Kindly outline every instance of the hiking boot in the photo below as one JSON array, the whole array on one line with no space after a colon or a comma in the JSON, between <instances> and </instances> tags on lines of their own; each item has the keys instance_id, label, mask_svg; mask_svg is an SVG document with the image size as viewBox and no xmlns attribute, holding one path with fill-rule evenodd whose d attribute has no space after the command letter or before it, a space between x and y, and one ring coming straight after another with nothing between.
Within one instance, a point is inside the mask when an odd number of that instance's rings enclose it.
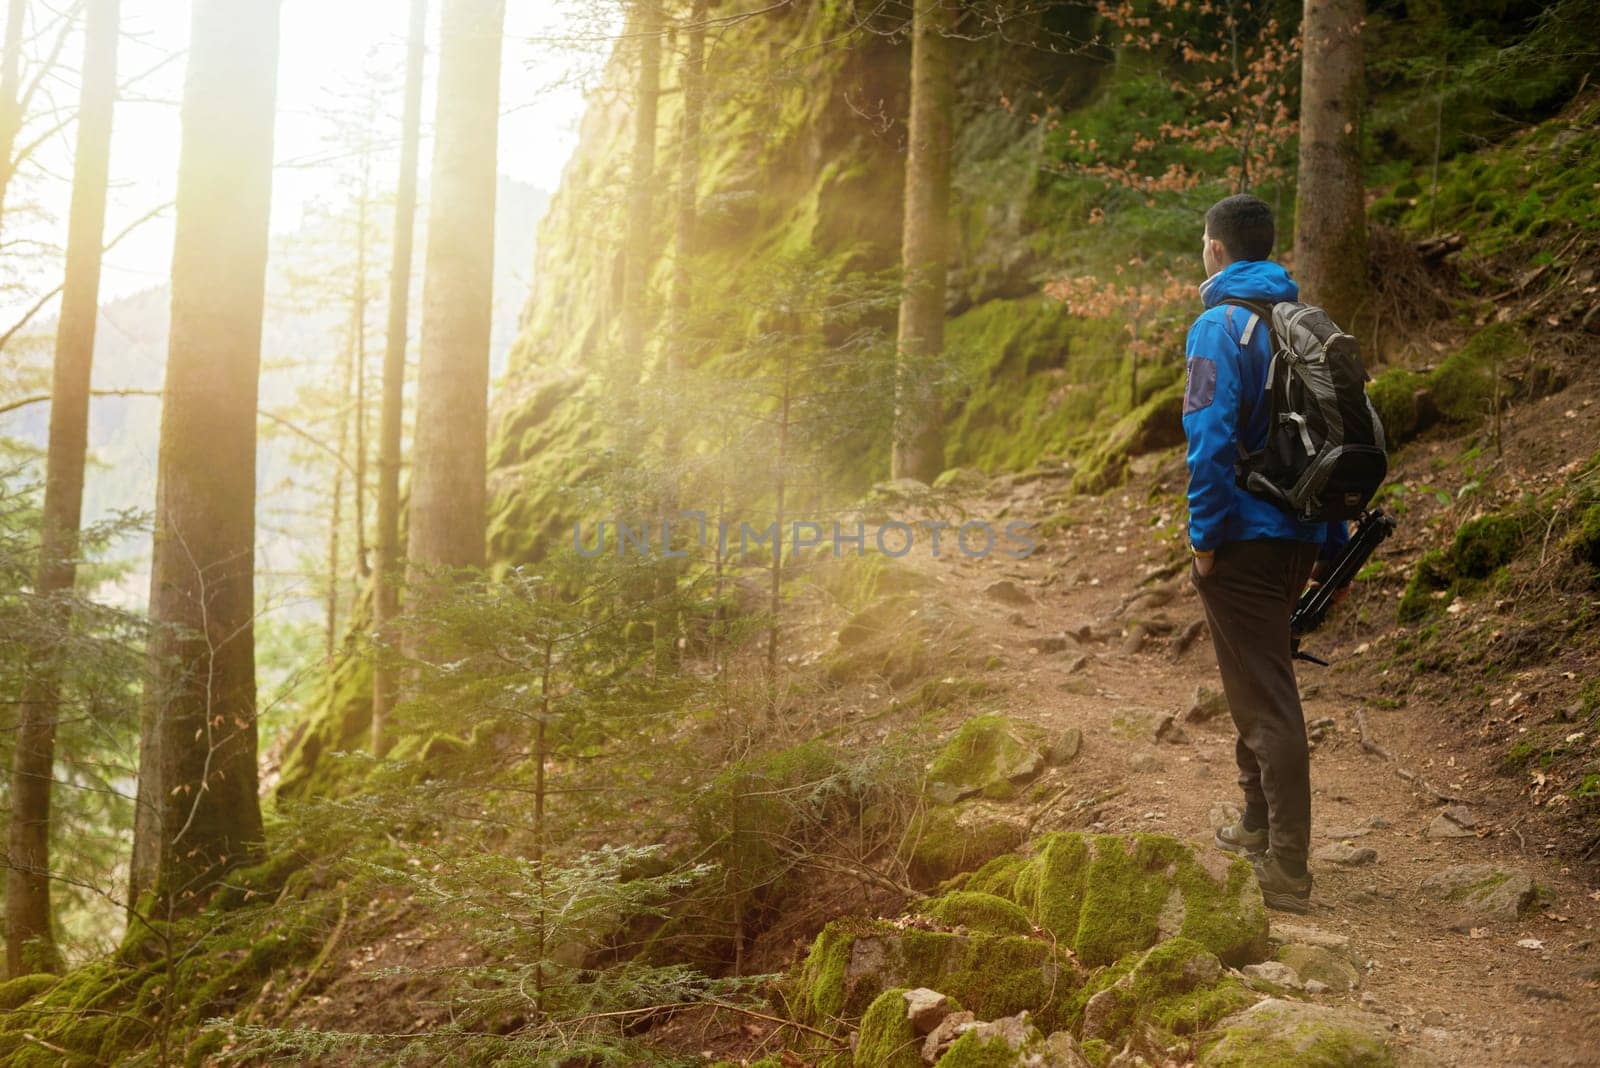
<instances>
[{"instance_id":1,"label":"hiking boot","mask_svg":"<svg viewBox=\"0 0 1600 1068\"><path fill-rule=\"evenodd\" d=\"M1214 843L1223 850L1248 856L1266 851L1269 843L1269 834L1267 828L1255 829L1247 828L1242 819L1215 830Z\"/></svg>"},{"instance_id":2,"label":"hiking boot","mask_svg":"<svg viewBox=\"0 0 1600 1068\"><path fill-rule=\"evenodd\" d=\"M1293 876L1284 869L1281 862L1270 851L1248 856L1259 883L1265 905L1269 908L1298 913L1309 912L1313 880L1309 871L1300 876Z\"/></svg>"}]
</instances>

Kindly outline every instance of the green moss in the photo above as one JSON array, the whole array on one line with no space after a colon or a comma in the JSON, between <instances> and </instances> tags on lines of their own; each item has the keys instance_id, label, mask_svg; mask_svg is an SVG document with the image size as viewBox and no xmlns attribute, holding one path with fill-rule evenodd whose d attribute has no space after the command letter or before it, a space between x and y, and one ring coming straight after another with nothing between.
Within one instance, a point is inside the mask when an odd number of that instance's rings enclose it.
<instances>
[{"instance_id":1,"label":"green moss","mask_svg":"<svg viewBox=\"0 0 1600 1068\"><path fill-rule=\"evenodd\" d=\"M908 869L913 885L920 888L934 886L1017 848L1025 837L1025 829L1017 820L942 806L926 810L914 820L904 839L910 847Z\"/></svg>"},{"instance_id":2,"label":"green moss","mask_svg":"<svg viewBox=\"0 0 1600 1068\"><path fill-rule=\"evenodd\" d=\"M1036 923L1073 948L1084 964L1107 965L1129 952L1153 945L1164 933L1189 937L1232 964L1261 958L1265 950L1266 916L1248 863L1240 859L1224 860L1162 835L1136 835L1129 841L1117 836L1047 835L1036 848L1035 865L1039 873L1036 883L1019 878L1015 889L1020 903L1029 908Z\"/></svg>"},{"instance_id":3,"label":"green moss","mask_svg":"<svg viewBox=\"0 0 1600 1068\"><path fill-rule=\"evenodd\" d=\"M1384 427L1386 440L1391 449L1415 436L1419 428L1419 414L1416 396L1419 390L1426 388L1426 376L1404 369L1395 369L1380 375L1367 386L1367 394Z\"/></svg>"},{"instance_id":4,"label":"green moss","mask_svg":"<svg viewBox=\"0 0 1600 1068\"><path fill-rule=\"evenodd\" d=\"M1297 1068L1391 1068L1396 1062L1385 1041L1382 1024L1356 1023L1349 1014L1319 1007L1279 1001L1264 1003L1223 1031L1219 1039L1205 1050L1197 1063L1204 1068L1271 1068L1292 1063Z\"/></svg>"},{"instance_id":5,"label":"green moss","mask_svg":"<svg viewBox=\"0 0 1600 1068\"><path fill-rule=\"evenodd\" d=\"M1526 537L1526 521L1523 516L1513 513L1495 513L1470 520L1459 528L1451 546L1452 560L1459 575L1472 578L1485 578L1510 561L1523 544Z\"/></svg>"},{"instance_id":6,"label":"green moss","mask_svg":"<svg viewBox=\"0 0 1600 1068\"><path fill-rule=\"evenodd\" d=\"M1081 457L1071 483L1073 492L1096 496L1126 481L1131 457L1184 443L1182 412L1183 381L1168 384L1113 425L1096 447Z\"/></svg>"},{"instance_id":7,"label":"green moss","mask_svg":"<svg viewBox=\"0 0 1600 1068\"><path fill-rule=\"evenodd\" d=\"M915 909L916 913L930 917L947 926L968 928L973 931L995 934L1029 935L1034 930L1025 910L1013 902L992 894L974 891L954 891L919 903Z\"/></svg>"},{"instance_id":8,"label":"green moss","mask_svg":"<svg viewBox=\"0 0 1600 1068\"><path fill-rule=\"evenodd\" d=\"M46 973L36 973L17 977L0 984L0 1012L8 1012L20 1006L53 987L60 981L58 976Z\"/></svg>"},{"instance_id":9,"label":"green moss","mask_svg":"<svg viewBox=\"0 0 1600 1068\"><path fill-rule=\"evenodd\" d=\"M969 877L960 881L960 886L968 890L987 893L1021 902L1023 898L1016 893L1017 879L1022 872L1030 868L1028 859L1020 855L1013 853L998 857L985 864Z\"/></svg>"},{"instance_id":10,"label":"green moss","mask_svg":"<svg viewBox=\"0 0 1600 1068\"><path fill-rule=\"evenodd\" d=\"M929 987L955 999L983 1020L1029 1010L1045 1029L1056 1030L1067 1018L1067 1004L1078 982L1070 954L1059 952L1048 941L1011 935L959 934L900 926L884 921L848 919L831 922L818 937L801 970L798 1001L814 1023L858 1017L882 991L896 987Z\"/></svg>"},{"instance_id":11,"label":"green moss","mask_svg":"<svg viewBox=\"0 0 1600 1068\"><path fill-rule=\"evenodd\" d=\"M1600 500L1583 509L1573 524L1566 543L1575 561L1600 570Z\"/></svg>"},{"instance_id":12,"label":"green moss","mask_svg":"<svg viewBox=\"0 0 1600 1068\"><path fill-rule=\"evenodd\" d=\"M907 1018L904 998L907 988L897 987L880 994L867 1009L861 1021L853 1062L857 1068L921 1068L920 1041Z\"/></svg>"},{"instance_id":13,"label":"green moss","mask_svg":"<svg viewBox=\"0 0 1600 1068\"><path fill-rule=\"evenodd\" d=\"M968 719L941 748L928 769L928 781L962 796L980 791L987 797L1004 800L1012 795L1012 780L1022 775L1036 773L1042 765L1042 733L1030 725L1017 723L1004 716L991 714Z\"/></svg>"},{"instance_id":14,"label":"green moss","mask_svg":"<svg viewBox=\"0 0 1600 1068\"><path fill-rule=\"evenodd\" d=\"M1435 549L1429 551L1420 558L1403 594L1397 610L1397 618L1401 623L1410 624L1418 622L1444 603L1435 594L1449 588L1454 579L1454 567L1448 551Z\"/></svg>"},{"instance_id":15,"label":"green moss","mask_svg":"<svg viewBox=\"0 0 1600 1068\"><path fill-rule=\"evenodd\" d=\"M1018 1063L1018 1053L1004 1039L996 1037L982 1038L976 1033L968 1032L960 1036L936 1062L936 1068L1011 1068Z\"/></svg>"}]
</instances>

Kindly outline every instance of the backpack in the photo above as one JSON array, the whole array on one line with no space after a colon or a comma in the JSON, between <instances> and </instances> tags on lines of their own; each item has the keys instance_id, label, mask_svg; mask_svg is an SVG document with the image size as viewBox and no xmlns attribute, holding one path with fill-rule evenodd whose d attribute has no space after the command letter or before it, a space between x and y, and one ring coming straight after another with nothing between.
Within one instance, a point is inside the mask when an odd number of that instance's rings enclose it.
<instances>
[{"instance_id":1,"label":"backpack","mask_svg":"<svg viewBox=\"0 0 1600 1068\"><path fill-rule=\"evenodd\" d=\"M1358 518L1381 486L1387 474L1388 461L1383 426L1365 391L1367 375L1356 338L1340 329L1322 308L1302 303L1228 300L1252 313L1239 339L1245 345L1259 322L1269 329L1272 351L1265 387L1270 416L1264 446L1253 454L1239 444L1238 486L1272 502L1301 522L1338 521Z\"/></svg>"}]
</instances>

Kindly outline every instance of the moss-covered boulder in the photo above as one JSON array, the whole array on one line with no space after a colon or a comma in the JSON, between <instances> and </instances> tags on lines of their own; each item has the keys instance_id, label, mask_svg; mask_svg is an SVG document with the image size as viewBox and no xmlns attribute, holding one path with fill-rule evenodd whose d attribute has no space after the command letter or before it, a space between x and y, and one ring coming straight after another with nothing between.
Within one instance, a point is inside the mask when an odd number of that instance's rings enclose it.
<instances>
[{"instance_id":1,"label":"moss-covered boulder","mask_svg":"<svg viewBox=\"0 0 1600 1068\"><path fill-rule=\"evenodd\" d=\"M947 605L905 591L879 597L848 618L838 631L835 646L823 660L824 675L832 682L841 683L856 679L882 679L897 688L915 683L939 667L965 662L964 644L971 632L971 626L957 618Z\"/></svg>"},{"instance_id":2,"label":"moss-covered boulder","mask_svg":"<svg viewBox=\"0 0 1600 1068\"><path fill-rule=\"evenodd\" d=\"M1083 457L1070 485L1072 492L1096 496L1122 484L1127 479L1131 458L1184 443L1182 416L1183 381L1179 380L1157 392L1116 423L1097 447Z\"/></svg>"},{"instance_id":3,"label":"moss-covered boulder","mask_svg":"<svg viewBox=\"0 0 1600 1068\"><path fill-rule=\"evenodd\" d=\"M1096 991L1083 999L1081 1034L1085 1040L1102 1040L1115 1047L1136 1028L1154 1026L1171 1035L1189 1035L1204 1032L1220 1020L1253 1003L1257 998L1239 980L1224 975L1222 964L1215 955L1191 939L1179 937L1165 941L1094 976L1085 990Z\"/></svg>"},{"instance_id":4,"label":"moss-covered boulder","mask_svg":"<svg viewBox=\"0 0 1600 1068\"><path fill-rule=\"evenodd\" d=\"M1054 1030L1068 1019L1070 1000L1081 980L1071 955L1044 938L932 930L912 923L846 918L829 923L814 942L798 977L798 1003L803 1015L817 1024L859 1018L886 989L928 987L957 1000L980 1019L993 1019L1027 1010L1047 1029Z\"/></svg>"},{"instance_id":5,"label":"moss-covered boulder","mask_svg":"<svg viewBox=\"0 0 1600 1068\"><path fill-rule=\"evenodd\" d=\"M1221 1022L1221 1038L1204 1051L1198 1063L1203 1068L1277 1068L1283 1064L1301 1068L1392 1068L1399 1063L1390 1045L1388 1029L1383 1020L1369 1014L1334 1007L1269 998Z\"/></svg>"},{"instance_id":6,"label":"moss-covered boulder","mask_svg":"<svg viewBox=\"0 0 1600 1068\"><path fill-rule=\"evenodd\" d=\"M1424 894L1445 905L1480 918L1510 922L1518 920L1538 899L1539 889L1526 872L1489 863L1471 863L1447 868L1428 877L1420 886Z\"/></svg>"},{"instance_id":7,"label":"moss-covered boulder","mask_svg":"<svg viewBox=\"0 0 1600 1068\"><path fill-rule=\"evenodd\" d=\"M991 934L1030 935L1034 930L1025 910L1013 902L995 895L976 891L953 891L946 894L920 902L913 908L916 914L930 917L944 926Z\"/></svg>"},{"instance_id":8,"label":"moss-covered boulder","mask_svg":"<svg viewBox=\"0 0 1600 1068\"><path fill-rule=\"evenodd\" d=\"M969 718L939 750L928 770L929 793L936 801L949 802L979 794L987 798L1006 799L1013 796L1016 786L1037 776L1047 764L1048 741L1040 730L997 714Z\"/></svg>"},{"instance_id":9,"label":"moss-covered boulder","mask_svg":"<svg viewBox=\"0 0 1600 1068\"><path fill-rule=\"evenodd\" d=\"M1426 373L1402 369L1389 370L1369 384L1367 394L1382 421L1390 449L1406 442L1438 422L1462 423L1476 420L1492 413L1497 379L1505 376L1509 366L1526 355L1526 345L1511 324L1495 323L1482 330L1435 369ZM1501 390L1502 398L1510 391Z\"/></svg>"},{"instance_id":10,"label":"moss-covered boulder","mask_svg":"<svg viewBox=\"0 0 1600 1068\"><path fill-rule=\"evenodd\" d=\"M853 1058L854 1068L922 1068L921 1040L908 1016L905 996L910 990L898 987L885 991L875 998L862 1017Z\"/></svg>"},{"instance_id":11,"label":"moss-covered boulder","mask_svg":"<svg viewBox=\"0 0 1600 1068\"><path fill-rule=\"evenodd\" d=\"M1004 806L979 800L952 806L937 806L926 810L914 820L905 837L908 873L913 886L924 889L935 886L961 873L972 871L996 857L1010 852L1021 846L1027 835L1026 819L1018 813L1003 811Z\"/></svg>"},{"instance_id":12,"label":"moss-covered boulder","mask_svg":"<svg viewBox=\"0 0 1600 1068\"><path fill-rule=\"evenodd\" d=\"M1036 840L1030 862L1017 870L1008 895L1027 910L1034 922L1070 947L1086 965L1104 965L1175 935L1191 939L1229 964L1252 963L1266 957L1268 920L1249 862L1161 835L1112 836L1058 833ZM1003 869L985 869L974 882L997 892Z\"/></svg>"}]
</instances>

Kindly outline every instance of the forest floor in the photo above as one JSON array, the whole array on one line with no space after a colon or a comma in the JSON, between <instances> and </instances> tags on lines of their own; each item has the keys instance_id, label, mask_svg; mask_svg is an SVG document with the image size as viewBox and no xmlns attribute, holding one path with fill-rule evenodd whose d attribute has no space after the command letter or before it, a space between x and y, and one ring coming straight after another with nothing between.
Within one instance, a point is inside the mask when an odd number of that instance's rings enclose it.
<instances>
[{"instance_id":1,"label":"forest floor","mask_svg":"<svg viewBox=\"0 0 1600 1068\"><path fill-rule=\"evenodd\" d=\"M1306 923L1345 937L1369 965L1357 988L1317 997L1387 1015L1408 1045L1448 1065L1600 1065L1600 889L1531 805L1523 784L1499 772L1495 748L1461 725L1486 703L1460 678L1451 692L1395 700L1396 683L1410 666L1385 666L1383 643L1394 639L1393 609L1372 610L1398 592L1375 583L1355 595L1306 646L1334 661L1332 668L1301 664L1299 670L1307 724L1324 721L1312 754L1313 851L1340 840L1377 851L1376 860L1355 868L1313 859L1316 884L1310 916L1274 914L1274 922ZM1221 805L1238 804L1232 726L1225 713L1204 723L1183 722L1198 685L1221 687L1207 636L1175 656L1174 639L1204 615L1174 536L1173 497L1145 490L1181 477L1182 457L1169 453L1147 458L1132 487L1097 500L1068 501L1082 519L1023 560L914 552L902 559L932 578L938 601L961 607L971 643L1002 661L981 677L997 691L985 704L1052 732L1081 728L1082 752L1067 769L1076 797L1112 796L1069 824L1112 832L1150 831L1209 841ZM1515 923L1470 919L1420 891L1424 879L1451 866L1482 861L1527 873L1541 889L1540 903ZM970 516L1043 520L1061 506L1060 483L1037 476L1033 481L997 480L988 493L963 504ZM1178 715L1177 739L1133 736L1112 718L1130 707ZM1459 838L1431 839L1424 829L1457 802L1437 793L1463 798L1472 827ZM1029 647L1040 637L1086 632L1095 636L1047 653ZM1411 555L1415 539L1399 536L1379 551L1379 558ZM1050 812L1035 813L1034 834L1066 825ZM1130 637L1137 618L1172 636ZM1363 746L1357 712L1364 717L1371 749Z\"/></svg>"}]
</instances>

